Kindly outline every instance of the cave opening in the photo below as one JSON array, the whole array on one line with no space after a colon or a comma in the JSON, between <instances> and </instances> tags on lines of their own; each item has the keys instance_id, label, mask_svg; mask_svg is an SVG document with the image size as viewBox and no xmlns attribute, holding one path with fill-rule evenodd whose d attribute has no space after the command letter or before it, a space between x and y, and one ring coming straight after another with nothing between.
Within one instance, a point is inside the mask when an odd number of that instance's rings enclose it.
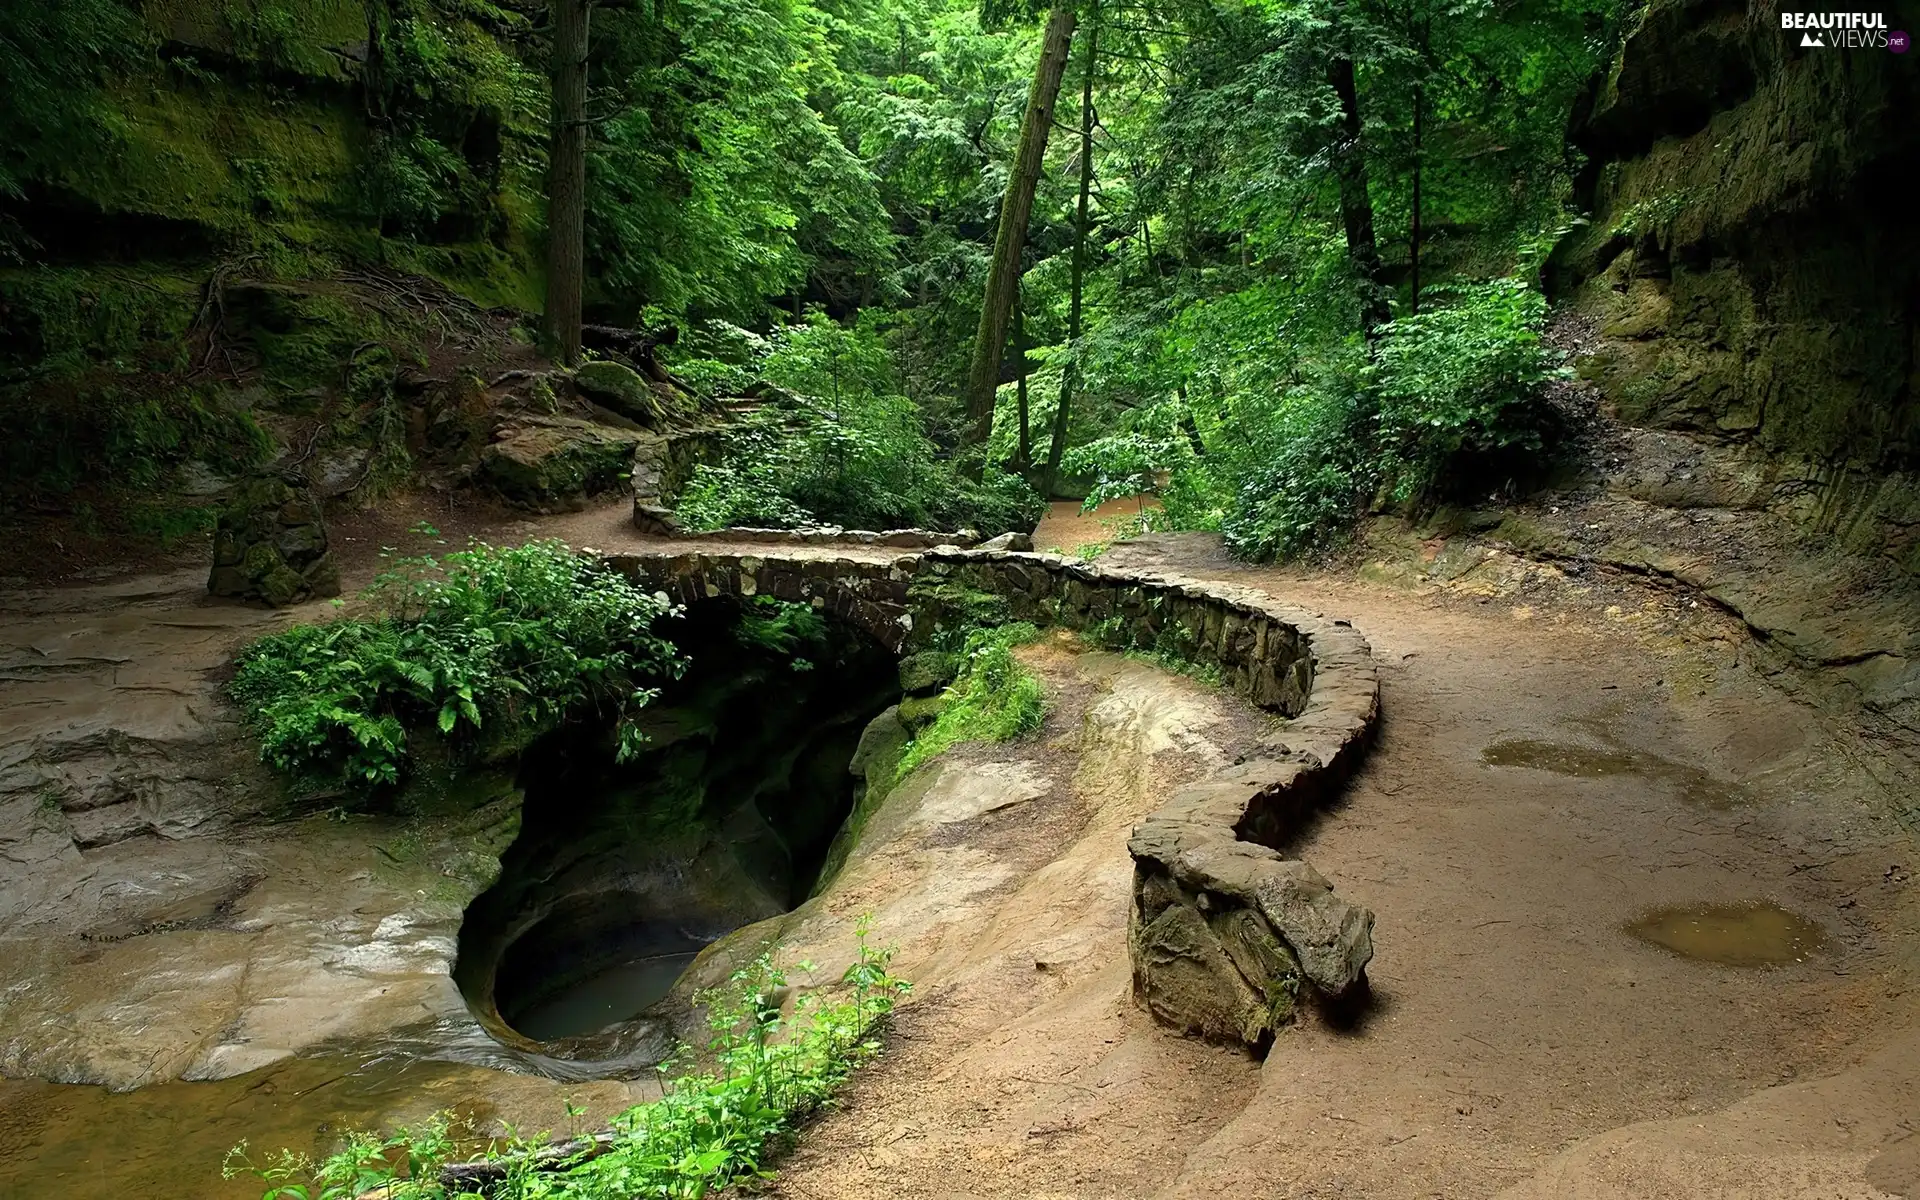
<instances>
[{"instance_id":1,"label":"cave opening","mask_svg":"<svg viewBox=\"0 0 1920 1200\"><path fill-rule=\"evenodd\" d=\"M518 774L524 797L519 835L503 855L499 879L468 906L454 974L475 1013L503 1040L525 1039L552 1056L597 1058L631 1053L669 1021L660 1012L675 981L702 948L733 930L785 912L811 895L863 784L848 768L866 725L900 698L897 661L873 636L808 606L757 598L720 597L691 606L666 630L689 660L684 678L666 685L642 717L647 743L629 762L617 762L613 729L582 724L543 738L524 753Z\"/></svg>"}]
</instances>

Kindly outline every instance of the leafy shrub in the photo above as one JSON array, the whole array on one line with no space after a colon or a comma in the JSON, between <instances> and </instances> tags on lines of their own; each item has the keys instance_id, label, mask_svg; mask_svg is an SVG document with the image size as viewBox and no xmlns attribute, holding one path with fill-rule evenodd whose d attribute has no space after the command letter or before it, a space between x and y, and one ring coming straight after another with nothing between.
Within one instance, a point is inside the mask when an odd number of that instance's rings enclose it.
<instances>
[{"instance_id":1,"label":"leafy shrub","mask_svg":"<svg viewBox=\"0 0 1920 1200\"><path fill-rule=\"evenodd\" d=\"M1423 505L1537 467L1555 432L1551 410L1541 401L1541 385L1557 375L1550 352L1539 339L1546 313L1545 299L1523 281L1511 278L1434 292L1435 306L1396 319L1382 330L1370 365L1357 372L1329 373L1288 393L1270 412L1253 439L1260 453L1241 477L1223 529L1229 548L1245 558L1286 558L1325 549L1346 534L1370 498Z\"/></svg>"},{"instance_id":2,"label":"leafy shrub","mask_svg":"<svg viewBox=\"0 0 1920 1200\"><path fill-rule=\"evenodd\" d=\"M1036 493L1017 477L990 467L976 483L938 457L915 403L896 392L888 350L871 326L843 327L816 313L809 323L781 329L766 340L757 365L759 375L782 390L732 432L723 463L697 467L677 505L677 516L689 529L704 530L736 525L787 527L826 522L859 529L928 526L951 530L969 526L992 533L1031 526L1043 508Z\"/></svg>"},{"instance_id":3,"label":"leafy shrub","mask_svg":"<svg viewBox=\"0 0 1920 1200\"><path fill-rule=\"evenodd\" d=\"M369 595L386 610L379 617L300 626L260 639L243 652L229 691L260 737L262 758L279 769L322 786L361 788L399 783L408 771L411 736L432 729L458 752L516 743L591 712L616 719L622 759L641 745L632 717L658 694L649 683L677 676L684 666L671 643L649 631L668 604L557 541L540 541L509 549L479 544L442 558L406 559L377 579Z\"/></svg>"},{"instance_id":4,"label":"leafy shrub","mask_svg":"<svg viewBox=\"0 0 1920 1200\"><path fill-rule=\"evenodd\" d=\"M1480 466L1517 454L1537 456L1545 447L1552 424L1551 411L1539 401L1543 384L1557 375L1551 351L1540 342L1547 308L1544 296L1520 279L1507 278L1435 292L1436 305L1396 319L1384 329L1375 354L1373 385L1378 452L1392 501L1427 500L1445 488L1477 486Z\"/></svg>"},{"instance_id":5,"label":"leafy shrub","mask_svg":"<svg viewBox=\"0 0 1920 1200\"><path fill-rule=\"evenodd\" d=\"M772 999L788 982L786 973L764 956L734 974L726 988L706 994L713 1071L688 1071L669 1082L662 1099L630 1109L613 1120L607 1152L536 1170L530 1163L542 1139L488 1145L484 1158L503 1164L505 1177L486 1192L497 1200L627 1200L638 1197L700 1198L739 1182L771 1178L764 1165L768 1150L790 1134L801 1119L825 1105L854 1070L881 1053L876 1032L909 984L889 971L892 950L870 948L862 922L858 957L842 978L840 996L827 1000L812 992L797 999L791 1020ZM446 1200L475 1193L442 1185L441 1170L461 1149L444 1114L417 1130L352 1134L343 1148L319 1163L285 1150L264 1164L253 1163L243 1142L228 1154L224 1177L253 1176L269 1185L262 1200L296 1200L377 1195L398 1200Z\"/></svg>"},{"instance_id":6,"label":"leafy shrub","mask_svg":"<svg viewBox=\"0 0 1920 1200\"><path fill-rule=\"evenodd\" d=\"M1371 487L1373 465L1368 454L1361 397L1335 387L1301 387L1274 409L1262 434L1267 453L1239 482L1221 529L1227 546L1236 556L1257 560L1290 558L1323 550L1337 543L1352 526Z\"/></svg>"},{"instance_id":7,"label":"leafy shrub","mask_svg":"<svg viewBox=\"0 0 1920 1200\"><path fill-rule=\"evenodd\" d=\"M953 684L945 690L946 703L936 719L909 743L899 763L896 777L903 778L950 746L963 741L1007 741L1038 729L1047 709L1039 681L1014 658L1012 648L1035 641L1040 634L1034 625L1022 622L971 631L965 638L960 670Z\"/></svg>"}]
</instances>

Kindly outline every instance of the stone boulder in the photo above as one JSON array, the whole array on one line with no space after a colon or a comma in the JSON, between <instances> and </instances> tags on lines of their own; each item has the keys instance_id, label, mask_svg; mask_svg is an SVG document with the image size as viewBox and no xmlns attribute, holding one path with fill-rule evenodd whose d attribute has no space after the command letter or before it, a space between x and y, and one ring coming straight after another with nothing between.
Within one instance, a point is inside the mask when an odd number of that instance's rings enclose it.
<instances>
[{"instance_id":1,"label":"stone boulder","mask_svg":"<svg viewBox=\"0 0 1920 1200\"><path fill-rule=\"evenodd\" d=\"M664 429L684 421L692 415L685 397L670 385L650 381L629 367L614 361L600 360L583 363L573 374L574 387L581 395L619 415L653 429Z\"/></svg>"},{"instance_id":2,"label":"stone boulder","mask_svg":"<svg viewBox=\"0 0 1920 1200\"><path fill-rule=\"evenodd\" d=\"M305 478L295 473L266 472L243 479L234 489L217 522L214 540L214 560L208 583L209 594L264 602L277 607L340 594L339 570L330 552L322 507Z\"/></svg>"},{"instance_id":3,"label":"stone boulder","mask_svg":"<svg viewBox=\"0 0 1920 1200\"><path fill-rule=\"evenodd\" d=\"M984 550L1019 552L1030 552L1034 550L1034 542L1029 534L1017 532L1007 532L981 543L978 548Z\"/></svg>"},{"instance_id":4,"label":"stone boulder","mask_svg":"<svg viewBox=\"0 0 1920 1200\"><path fill-rule=\"evenodd\" d=\"M635 449L645 434L571 416L522 416L495 431L494 440L481 455L478 475L487 485L514 504L541 513L576 511L585 507L589 497L626 486L631 472Z\"/></svg>"}]
</instances>

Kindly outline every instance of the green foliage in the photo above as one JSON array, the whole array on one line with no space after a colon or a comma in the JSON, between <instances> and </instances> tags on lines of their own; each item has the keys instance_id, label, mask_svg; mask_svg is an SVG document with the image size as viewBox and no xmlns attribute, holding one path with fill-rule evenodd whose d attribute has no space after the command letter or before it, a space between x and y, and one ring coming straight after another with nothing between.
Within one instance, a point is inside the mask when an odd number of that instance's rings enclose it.
<instances>
[{"instance_id":1,"label":"green foliage","mask_svg":"<svg viewBox=\"0 0 1920 1200\"><path fill-rule=\"evenodd\" d=\"M481 1158L504 1165L504 1179L486 1191L493 1200L632 1200L637 1197L696 1198L772 1178L766 1158L808 1115L827 1105L852 1072L882 1053L878 1034L897 1001L911 986L888 970L893 951L869 946L865 919L859 924L859 953L831 997L815 990L798 997L789 1016L776 998L788 987L789 975L765 955L735 973L726 986L701 997L707 1008L710 1070L690 1070L669 1081L662 1099L630 1109L613 1119L607 1152L535 1169L531 1159L546 1140L512 1138L487 1144ZM445 1114L416 1129L351 1135L343 1148L318 1163L288 1150L255 1164L244 1142L230 1151L222 1174L228 1178L252 1176L268 1185L262 1200L338 1200L375 1194L395 1200L448 1200L476 1193L450 1190L440 1182L440 1169L465 1150Z\"/></svg>"},{"instance_id":2,"label":"green foliage","mask_svg":"<svg viewBox=\"0 0 1920 1200\"><path fill-rule=\"evenodd\" d=\"M1239 483L1221 527L1228 547L1236 554L1251 559L1290 558L1329 548L1345 536L1358 516L1372 481L1360 398L1346 390L1327 391L1301 386L1275 405L1262 432L1271 451Z\"/></svg>"},{"instance_id":3,"label":"green foliage","mask_svg":"<svg viewBox=\"0 0 1920 1200\"><path fill-rule=\"evenodd\" d=\"M1552 414L1540 400L1541 385L1557 375L1551 352L1540 342L1547 306L1541 293L1520 280L1508 278L1436 292L1440 304L1395 319L1383 332L1375 357L1375 387L1378 448L1393 500L1430 499L1441 486L1469 487L1480 481L1467 465L1469 460L1494 461L1514 452L1535 458L1544 450Z\"/></svg>"},{"instance_id":4,"label":"green foliage","mask_svg":"<svg viewBox=\"0 0 1920 1200\"><path fill-rule=\"evenodd\" d=\"M270 439L248 414L225 407L211 388L178 386L147 393L135 390L146 381L93 376L62 380L58 386L0 390L0 462L5 468L0 494L62 497L85 485L119 494L147 493L169 482L172 470L191 460L203 461L218 471L235 472L260 462L271 448Z\"/></svg>"},{"instance_id":5,"label":"green foliage","mask_svg":"<svg viewBox=\"0 0 1920 1200\"><path fill-rule=\"evenodd\" d=\"M1017 661L1012 652L1015 647L1036 641L1040 634L1034 625L1022 622L971 631L965 636L958 675L943 694L944 704L936 718L909 743L897 767L897 777L902 779L952 745L966 741L1007 741L1037 730L1045 717L1046 705L1040 682Z\"/></svg>"},{"instance_id":6,"label":"green foliage","mask_svg":"<svg viewBox=\"0 0 1920 1200\"><path fill-rule=\"evenodd\" d=\"M307 783L358 790L400 783L408 772L417 738L437 736L464 753L517 745L564 722L593 715L617 723L622 758L637 750L641 738L631 719L657 694L654 683L677 676L683 665L671 644L649 630L668 609L664 599L644 594L624 578L554 540L503 549L482 544L439 558L402 559L377 579L368 596L381 615L297 627L260 639L243 652L229 690L260 738L262 759Z\"/></svg>"},{"instance_id":7,"label":"green foliage","mask_svg":"<svg viewBox=\"0 0 1920 1200\"><path fill-rule=\"evenodd\" d=\"M1293 389L1263 415L1259 459L1242 477L1222 529L1233 551L1249 558L1293 557L1330 548L1345 535L1370 499L1426 505L1446 495L1497 487L1538 468L1554 429L1554 417L1541 396L1541 385L1556 375L1550 352L1539 339L1547 308L1540 294L1518 279L1503 279L1436 292L1436 304L1384 326L1370 364Z\"/></svg>"},{"instance_id":8,"label":"green foliage","mask_svg":"<svg viewBox=\"0 0 1920 1200\"><path fill-rule=\"evenodd\" d=\"M778 329L757 348L757 374L781 389L731 433L724 463L698 467L678 503L677 516L690 529L711 529L734 525L790 527L811 523L831 523L853 528L970 527L995 533L1030 526L1039 517L1039 498L1018 478L990 468L979 482L963 478L928 439L919 407L897 391L887 348L869 324L846 328L816 313L808 323Z\"/></svg>"},{"instance_id":9,"label":"green foliage","mask_svg":"<svg viewBox=\"0 0 1920 1200\"><path fill-rule=\"evenodd\" d=\"M842 85L828 10L793 0L680 0L609 22L618 56L605 67L627 98L592 154L587 238L609 296L638 296L669 311L763 320L766 298L800 289L816 263L829 257L870 276L883 265L893 240L871 174L840 138L822 111Z\"/></svg>"},{"instance_id":10,"label":"green foliage","mask_svg":"<svg viewBox=\"0 0 1920 1200\"><path fill-rule=\"evenodd\" d=\"M813 669L814 661L831 643L825 617L810 604L784 601L767 595L747 598L733 632L736 641L743 647L763 650L786 661L791 670L801 671Z\"/></svg>"},{"instance_id":11,"label":"green foliage","mask_svg":"<svg viewBox=\"0 0 1920 1200\"><path fill-rule=\"evenodd\" d=\"M62 0L58 3L11 3L0 6L0 197L20 194L23 183L74 154L108 154L117 126L116 115L105 102L101 84L113 72L124 68L145 46L148 37L134 12L113 0ZM20 235L0 216L0 259L17 255L22 247Z\"/></svg>"}]
</instances>

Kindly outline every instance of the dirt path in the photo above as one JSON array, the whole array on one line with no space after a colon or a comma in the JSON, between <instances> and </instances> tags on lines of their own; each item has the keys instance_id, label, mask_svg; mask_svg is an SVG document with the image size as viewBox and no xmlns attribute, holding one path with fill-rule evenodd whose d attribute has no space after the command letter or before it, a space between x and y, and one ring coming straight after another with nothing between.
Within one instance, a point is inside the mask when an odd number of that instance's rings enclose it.
<instances>
[{"instance_id":1,"label":"dirt path","mask_svg":"<svg viewBox=\"0 0 1920 1200\"><path fill-rule=\"evenodd\" d=\"M1546 1172L1525 1196L1877 1196L1864 1174L1890 1185L1909 1145L1881 1154L1914 1115L1920 1046L1897 1037L1912 1015L1913 853L1815 719L1740 666L1735 641L1651 636L1626 613L1537 612L1286 573L1241 571L1186 544L1182 570L1232 575L1296 602L1349 616L1372 640L1383 671L1383 740L1346 802L1302 846L1344 893L1376 908L1375 1010L1358 1030L1341 1033L1309 1021L1280 1040L1244 1107L1196 1103L1179 1081L1211 1069L1233 1095L1234 1064L1151 1028L1127 1000L1121 968L1043 1006L985 985L928 996L901 1053L856 1085L851 1102L810 1134L778 1185L785 1196L1091 1196L1484 1197ZM1630 937L1623 927L1659 905L1771 902L1820 924L1825 943L1800 963L1748 969L1690 960ZM1675 1121L1698 1145L1655 1129L1616 1135L1627 1143L1555 1163L1558 1152L1603 1131L1661 1118ZM1107 1164L1133 1161L1143 1137L1160 1153L1145 1172L1121 1183ZM1865 1057L1866 1067L1835 1082L1762 1091L1844 1068ZM1768 1116L1710 1114L1753 1096ZM1039 922L1016 933L1039 945L1050 930ZM1771 1132L1757 1147L1741 1140L1756 1122ZM1541 762L1557 769L1488 764L1492 758ZM1622 1191L1602 1178L1627 1163ZM1097 1102L1124 1082L1123 1103ZM1148 1046L1152 1067L1128 1067Z\"/></svg>"}]
</instances>

